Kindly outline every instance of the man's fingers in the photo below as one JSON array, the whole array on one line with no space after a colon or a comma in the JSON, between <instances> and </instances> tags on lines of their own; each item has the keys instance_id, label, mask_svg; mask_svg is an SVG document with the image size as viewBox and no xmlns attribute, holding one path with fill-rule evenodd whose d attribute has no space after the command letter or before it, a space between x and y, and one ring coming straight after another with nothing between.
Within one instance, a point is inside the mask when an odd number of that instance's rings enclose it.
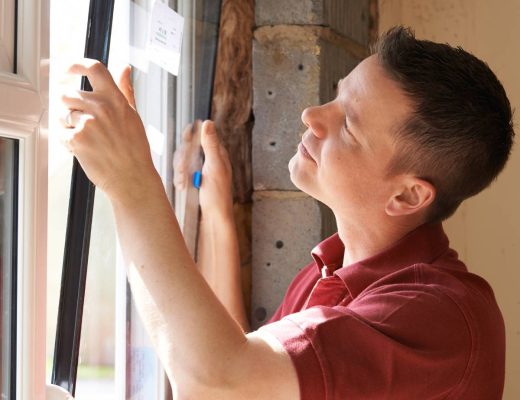
<instances>
[{"instance_id":1,"label":"man's fingers","mask_svg":"<svg viewBox=\"0 0 520 400\"><path fill-rule=\"evenodd\" d=\"M74 91L71 91L61 94L60 98L61 102L66 108L71 109L85 111L86 107L86 103L89 99L89 95L91 95L91 92Z\"/></svg>"},{"instance_id":2,"label":"man's fingers","mask_svg":"<svg viewBox=\"0 0 520 400\"><path fill-rule=\"evenodd\" d=\"M190 143L193 137L193 124L187 124L182 133L182 140L181 145L187 144Z\"/></svg>"},{"instance_id":3,"label":"man's fingers","mask_svg":"<svg viewBox=\"0 0 520 400\"><path fill-rule=\"evenodd\" d=\"M199 119L196 119L192 127L192 131L197 143L200 144L200 140L201 128L203 121Z\"/></svg>"},{"instance_id":4,"label":"man's fingers","mask_svg":"<svg viewBox=\"0 0 520 400\"><path fill-rule=\"evenodd\" d=\"M179 149L181 150L177 150L174 154L173 164L174 166L174 170L182 173L186 170L187 162L187 152L183 149Z\"/></svg>"},{"instance_id":5,"label":"man's fingers","mask_svg":"<svg viewBox=\"0 0 520 400\"><path fill-rule=\"evenodd\" d=\"M187 163L186 150L181 149L174 153L173 167L174 175L174 185L176 189L180 190L184 190L186 186L187 174Z\"/></svg>"},{"instance_id":6,"label":"man's fingers","mask_svg":"<svg viewBox=\"0 0 520 400\"><path fill-rule=\"evenodd\" d=\"M215 126L213 121L207 120L202 124L201 135L201 144L205 154L206 154L206 157L216 154L219 150L220 143L217 135Z\"/></svg>"},{"instance_id":7,"label":"man's fingers","mask_svg":"<svg viewBox=\"0 0 520 400\"><path fill-rule=\"evenodd\" d=\"M65 147L72 153L74 154L75 146L78 140L78 135L81 135L80 129L73 127L72 128L66 127L61 127L56 130L56 135L59 140L62 144ZM79 118L77 124L80 125L85 122L80 119ZM88 119L88 116L81 116L82 119Z\"/></svg>"},{"instance_id":8,"label":"man's fingers","mask_svg":"<svg viewBox=\"0 0 520 400\"><path fill-rule=\"evenodd\" d=\"M177 189L181 190L185 188L190 180L190 176L196 171L201 169L200 139L201 140L201 120L197 120L192 124L188 124L184 129L182 133L182 140L180 145L174 155L174 184Z\"/></svg>"},{"instance_id":9,"label":"man's fingers","mask_svg":"<svg viewBox=\"0 0 520 400\"><path fill-rule=\"evenodd\" d=\"M82 111L78 110L68 110L62 114L59 119L62 127L68 129L74 128L77 126L83 115Z\"/></svg>"},{"instance_id":10,"label":"man's fingers","mask_svg":"<svg viewBox=\"0 0 520 400\"><path fill-rule=\"evenodd\" d=\"M132 108L136 109L136 104L134 91L131 79L131 72L132 70L130 65L127 65L122 72L119 78L118 85L119 88Z\"/></svg>"},{"instance_id":11,"label":"man's fingers","mask_svg":"<svg viewBox=\"0 0 520 400\"><path fill-rule=\"evenodd\" d=\"M186 174L184 173L182 173L174 172L174 185L177 190L183 190L186 188L187 184Z\"/></svg>"},{"instance_id":12,"label":"man's fingers","mask_svg":"<svg viewBox=\"0 0 520 400\"><path fill-rule=\"evenodd\" d=\"M57 128L55 132L56 136L65 148L71 152L72 152L72 149L70 145L71 141L72 137L73 139L74 134L71 129L67 128Z\"/></svg>"},{"instance_id":13,"label":"man's fingers","mask_svg":"<svg viewBox=\"0 0 520 400\"><path fill-rule=\"evenodd\" d=\"M92 59L84 58L70 66L68 70L69 73L79 75L86 76L94 90L118 90L117 86L108 70L101 62Z\"/></svg>"}]
</instances>

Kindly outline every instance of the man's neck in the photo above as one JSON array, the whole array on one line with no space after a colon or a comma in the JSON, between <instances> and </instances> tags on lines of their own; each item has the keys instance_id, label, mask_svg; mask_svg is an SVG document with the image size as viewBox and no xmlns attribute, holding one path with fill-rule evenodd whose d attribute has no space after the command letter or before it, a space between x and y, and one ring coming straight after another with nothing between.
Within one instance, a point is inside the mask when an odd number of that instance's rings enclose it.
<instances>
[{"instance_id":1,"label":"man's neck","mask_svg":"<svg viewBox=\"0 0 520 400\"><path fill-rule=\"evenodd\" d=\"M371 257L380 253L389 248L406 235L422 224L417 221L397 221L391 218L381 221L373 221L369 223L364 223L360 222L352 223L352 219L348 218L343 219L336 217L338 229L338 233L345 247L343 262L343 266L347 266Z\"/></svg>"}]
</instances>

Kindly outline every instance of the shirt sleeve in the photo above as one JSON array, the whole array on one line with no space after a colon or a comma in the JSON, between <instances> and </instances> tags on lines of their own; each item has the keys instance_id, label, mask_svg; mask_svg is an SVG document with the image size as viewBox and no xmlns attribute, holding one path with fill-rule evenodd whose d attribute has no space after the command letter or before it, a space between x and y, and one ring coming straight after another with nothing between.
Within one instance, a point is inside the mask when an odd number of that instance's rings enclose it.
<instances>
[{"instance_id":1,"label":"shirt sleeve","mask_svg":"<svg viewBox=\"0 0 520 400\"><path fill-rule=\"evenodd\" d=\"M417 290L405 285L378 288L356 299L346 307L329 307L317 306L291 315L261 328L276 336L291 357L298 375L302 400L339 399L343 400L380 399L432 399L449 398L448 393L460 383L466 369L471 351L471 336L464 315L450 297L432 288Z\"/></svg>"}]
</instances>

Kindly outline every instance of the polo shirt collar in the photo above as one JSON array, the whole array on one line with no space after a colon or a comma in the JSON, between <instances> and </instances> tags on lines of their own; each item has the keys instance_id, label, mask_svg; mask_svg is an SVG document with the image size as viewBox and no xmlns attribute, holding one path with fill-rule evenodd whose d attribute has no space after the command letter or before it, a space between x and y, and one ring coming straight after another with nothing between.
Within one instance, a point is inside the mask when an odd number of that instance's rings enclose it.
<instances>
[{"instance_id":1,"label":"polo shirt collar","mask_svg":"<svg viewBox=\"0 0 520 400\"><path fill-rule=\"evenodd\" d=\"M337 233L326 239L319 244L312 250L311 254L315 261L320 272L324 266L332 273L342 279L353 298L357 297L366 287L387 275L414 264L423 263L431 264L449 249L449 241L442 228L442 224L424 224L402 238L391 247L376 255L344 267L342 265L344 254L344 245Z\"/></svg>"}]
</instances>

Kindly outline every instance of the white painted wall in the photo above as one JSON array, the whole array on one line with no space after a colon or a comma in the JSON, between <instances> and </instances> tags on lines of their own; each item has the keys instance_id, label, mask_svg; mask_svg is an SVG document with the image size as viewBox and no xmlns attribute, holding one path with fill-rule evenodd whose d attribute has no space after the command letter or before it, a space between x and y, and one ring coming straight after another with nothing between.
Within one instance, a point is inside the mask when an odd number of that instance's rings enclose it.
<instances>
[{"instance_id":1,"label":"white painted wall","mask_svg":"<svg viewBox=\"0 0 520 400\"><path fill-rule=\"evenodd\" d=\"M520 318L520 151L515 147L512 156L504 172L492 186L477 196L465 202L455 215L445 225L452 244L471 271L483 276L492 286L506 321L507 345L506 385L503 400L520 399ZM503 0L496 2L485 0L379 0L379 32L384 31L395 24L402 24L414 28L417 37L461 46L487 62L503 83L513 107L520 110L520 53L519 49L520 27L520 0ZM520 125L516 129L520 137Z\"/></svg>"}]
</instances>

